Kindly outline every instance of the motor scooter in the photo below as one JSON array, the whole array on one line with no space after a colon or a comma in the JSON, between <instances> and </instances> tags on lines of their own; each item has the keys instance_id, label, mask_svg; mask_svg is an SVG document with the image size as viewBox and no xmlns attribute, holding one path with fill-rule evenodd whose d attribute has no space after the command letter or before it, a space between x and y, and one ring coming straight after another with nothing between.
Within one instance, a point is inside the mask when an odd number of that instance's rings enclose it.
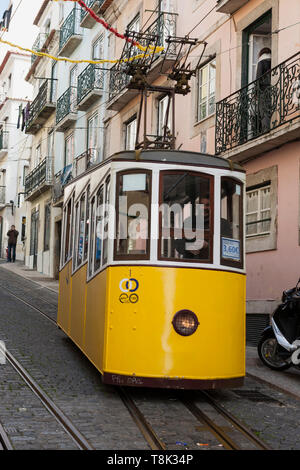
<instances>
[{"instance_id":1,"label":"motor scooter","mask_svg":"<svg viewBox=\"0 0 300 470\"><path fill-rule=\"evenodd\" d=\"M263 331L257 347L259 356L262 362L271 369L279 371L285 370L293 366L300 368L300 279L295 288L283 291L282 300L281 304L274 311L271 318L271 324L266 328Z\"/></svg>"}]
</instances>

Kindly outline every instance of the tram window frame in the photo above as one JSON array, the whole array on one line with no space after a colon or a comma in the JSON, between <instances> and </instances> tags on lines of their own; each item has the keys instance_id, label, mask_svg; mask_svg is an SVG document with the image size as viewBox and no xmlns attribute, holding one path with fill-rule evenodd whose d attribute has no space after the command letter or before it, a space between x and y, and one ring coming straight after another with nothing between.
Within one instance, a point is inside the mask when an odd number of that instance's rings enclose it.
<instances>
[{"instance_id":1,"label":"tram window frame","mask_svg":"<svg viewBox=\"0 0 300 470\"><path fill-rule=\"evenodd\" d=\"M95 200L96 204L95 208L94 231L94 236L93 259L93 274L97 273L101 268L102 264L103 250L103 235L104 213L104 206L105 188L103 183L98 189L95 195ZM100 256L101 257L97 258L97 254L98 250L97 242L98 238L100 241ZM101 228L100 237L97 236L97 228L99 222ZM101 208L101 213L98 214L98 209ZM99 264L97 263L99 260Z\"/></svg>"},{"instance_id":2,"label":"tram window frame","mask_svg":"<svg viewBox=\"0 0 300 470\"><path fill-rule=\"evenodd\" d=\"M108 176L105 181L104 205L103 231L103 235L102 258L102 267L108 264L108 256L109 244L108 246L109 238L109 209L111 194L110 195L111 187L111 180L110 176Z\"/></svg>"},{"instance_id":3,"label":"tram window frame","mask_svg":"<svg viewBox=\"0 0 300 470\"><path fill-rule=\"evenodd\" d=\"M108 260L107 258L105 263L103 258L104 248L104 234L105 216L106 204L105 200L109 195L107 204L109 204L110 198L110 174L108 177L106 172L106 174L101 180L100 184L95 188L90 196L89 212L90 218L88 238L88 253L87 262L88 260L87 278L88 282L90 280L102 270L106 267ZM102 207L103 205L102 218L101 241L102 242L101 251L100 265L95 270L96 252L96 234L97 226L96 222L97 216L97 196L101 189L103 190L103 198ZM109 220L107 217L107 226L109 226Z\"/></svg>"},{"instance_id":4,"label":"tram window frame","mask_svg":"<svg viewBox=\"0 0 300 470\"><path fill-rule=\"evenodd\" d=\"M148 169L141 168L139 169L132 169L120 171L116 174L116 201L115 208L116 206L115 226L114 249L114 261L122 261L126 260L130 261L139 260L150 260L151 233L152 223L151 211L152 197L152 183L153 177L152 170ZM146 174L146 181L148 176L149 179L148 181L149 187L149 192L148 215L148 237L146 241L146 254L118 254L117 250L118 236L119 212L119 202L121 182L121 178L126 175L133 175L135 174Z\"/></svg>"},{"instance_id":5,"label":"tram window frame","mask_svg":"<svg viewBox=\"0 0 300 470\"><path fill-rule=\"evenodd\" d=\"M94 228L95 224L95 217L96 211L95 213L96 193L91 196L90 202L90 206L89 211L90 215L89 236L88 260L88 278L90 278L94 275L93 269L93 265L94 243L94 238L95 232Z\"/></svg>"},{"instance_id":6,"label":"tram window frame","mask_svg":"<svg viewBox=\"0 0 300 470\"><path fill-rule=\"evenodd\" d=\"M244 189L245 185L242 181L236 178L228 176L221 176L220 183L220 264L224 266L232 267L238 269L244 269ZM239 228L240 250L240 261L236 261L232 259L227 259L222 256L222 238L227 238L222 236L222 231L221 227L222 219L222 185L223 181L228 181L232 182L240 187L239 213Z\"/></svg>"},{"instance_id":7,"label":"tram window frame","mask_svg":"<svg viewBox=\"0 0 300 470\"><path fill-rule=\"evenodd\" d=\"M72 227L73 229L74 215L74 192L66 202L63 212L64 214L64 224L63 241L62 260L62 264L61 262L62 267L67 264L72 257L73 249L73 235L72 237L73 232Z\"/></svg>"},{"instance_id":8,"label":"tram window frame","mask_svg":"<svg viewBox=\"0 0 300 470\"><path fill-rule=\"evenodd\" d=\"M74 244L73 251L74 255L73 260L73 273L81 267L87 262L88 254L88 243L86 248L86 241L89 235L89 228L87 224L89 207L90 202L89 199L90 184L88 182L87 184L80 194L76 199L74 205L75 220L74 227ZM80 224L80 220L83 220L83 241L82 256L80 259L78 258L79 250ZM82 200L84 200L84 204L83 208L84 214L84 218L82 219L80 218L81 214L82 205Z\"/></svg>"},{"instance_id":9,"label":"tram window frame","mask_svg":"<svg viewBox=\"0 0 300 470\"><path fill-rule=\"evenodd\" d=\"M207 173L200 172L196 172L192 170L161 170L159 177L159 204L160 209L164 203L163 198L163 190L164 186L163 181L165 175L182 175L187 174L200 177L205 178L209 181L209 196L210 202L209 225L210 229L209 244L209 257L204 259L180 258L175 258L167 257L162 255L162 248L163 218L162 220L163 215L161 209L159 212L159 228L158 251L158 255L157 259L160 261L176 263L207 264L213 264L214 252L214 219L215 201L214 196L215 180L215 176Z\"/></svg>"}]
</instances>

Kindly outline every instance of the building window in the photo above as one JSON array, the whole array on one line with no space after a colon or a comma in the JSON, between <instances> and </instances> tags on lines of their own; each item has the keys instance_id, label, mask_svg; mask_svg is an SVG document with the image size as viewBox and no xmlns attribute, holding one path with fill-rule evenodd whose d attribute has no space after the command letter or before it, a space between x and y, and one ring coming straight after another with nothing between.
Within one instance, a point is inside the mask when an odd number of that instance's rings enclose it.
<instances>
[{"instance_id":1,"label":"building window","mask_svg":"<svg viewBox=\"0 0 300 470\"><path fill-rule=\"evenodd\" d=\"M138 15L128 24L127 29L129 31L139 32L140 28L140 16Z\"/></svg>"},{"instance_id":2,"label":"building window","mask_svg":"<svg viewBox=\"0 0 300 470\"><path fill-rule=\"evenodd\" d=\"M49 203L45 205L44 224L44 251L48 251L50 248L50 239L51 219L51 203Z\"/></svg>"},{"instance_id":3,"label":"building window","mask_svg":"<svg viewBox=\"0 0 300 470\"><path fill-rule=\"evenodd\" d=\"M270 233L271 223L271 186L269 182L260 187L252 189L248 189L246 193L246 237L261 235L266 235Z\"/></svg>"},{"instance_id":4,"label":"building window","mask_svg":"<svg viewBox=\"0 0 300 470\"><path fill-rule=\"evenodd\" d=\"M198 105L197 120L200 121L211 115L215 113L215 101L216 79L216 61L215 59L210 62L201 68L198 73Z\"/></svg>"},{"instance_id":5,"label":"building window","mask_svg":"<svg viewBox=\"0 0 300 470\"><path fill-rule=\"evenodd\" d=\"M134 150L135 148L136 138L137 126L137 122L136 115L134 118L129 121L125 124L125 150Z\"/></svg>"},{"instance_id":6,"label":"building window","mask_svg":"<svg viewBox=\"0 0 300 470\"><path fill-rule=\"evenodd\" d=\"M74 156L74 134L72 134L66 138L65 143L65 166L67 166L73 164Z\"/></svg>"},{"instance_id":7,"label":"building window","mask_svg":"<svg viewBox=\"0 0 300 470\"><path fill-rule=\"evenodd\" d=\"M103 59L103 36L101 36L93 43L92 48L92 59L95 60L99 60Z\"/></svg>"},{"instance_id":8,"label":"building window","mask_svg":"<svg viewBox=\"0 0 300 470\"><path fill-rule=\"evenodd\" d=\"M258 171L252 174L247 174L247 181L245 207L246 223L246 252L248 253L271 250L277 249L277 224L278 202L278 171L277 166L273 166Z\"/></svg>"},{"instance_id":9,"label":"building window","mask_svg":"<svg viewBox=\"0 0 300 470\"><path fill-rule=\"evenodd\" d=\"M172 129L172 122L171 118L172 108L172 101L169 96L164 96L164 97L158 100L158 135L163 137L165 129L165 125L167 127L166 131L166 135L170 134ZM169 110L168 119L166 123L166 119L168 108L169 106Z\"/></svg>"},{"instance_id":10,"label":"building window","mask_svg":"<svg viewBox=\"0 0 300 470\"><path fill-rule=\"evenodd\" d=\"M96 163L97 159L98 136L98 113L95 113L89 120L88 118L87 140L87 149L90 150L90 159L88 163L92 164Z\"/></svg>"}]
</instances>

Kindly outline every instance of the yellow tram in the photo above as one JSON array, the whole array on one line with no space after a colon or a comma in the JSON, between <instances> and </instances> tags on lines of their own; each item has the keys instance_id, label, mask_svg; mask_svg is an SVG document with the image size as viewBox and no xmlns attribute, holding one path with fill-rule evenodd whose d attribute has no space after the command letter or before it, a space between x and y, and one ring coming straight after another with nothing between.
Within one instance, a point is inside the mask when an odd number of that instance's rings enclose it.
<instances>
[{"instance_id":1,"label":"yellow tram","mask_svg":"<svg viewBox=\"0 0 300 470\"><path fill-rule=\"evenodd\" d=\"M64 199L58 318L58 325L73 341L101 373L104 383L127 386L206 389L241 386L245 373L245 306L244 193L245 173L240 166L218 157L192 152L165 150L143 150L142 152L126 151L118 153L74 179L65 188Z\"/></svg>"}]
</instances>

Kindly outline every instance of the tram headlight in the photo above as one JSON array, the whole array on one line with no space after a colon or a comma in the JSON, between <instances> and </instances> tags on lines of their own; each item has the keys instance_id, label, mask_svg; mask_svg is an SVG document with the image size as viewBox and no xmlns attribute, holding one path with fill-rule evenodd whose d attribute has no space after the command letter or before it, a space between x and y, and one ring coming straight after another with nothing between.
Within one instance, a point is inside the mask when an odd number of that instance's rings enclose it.
<instances>
[{"instance_id":1,"label":"tram headlight","mask_svg":"<svg viewBox=\"0 0 300 470\"><path fill-rule=\"evenodd\" d=\"M172 323L174 328L177 333L183 336L189 336L193 334L197 330L199 323L197 316L192 311L188 310L182 310L178 312L177 312L174 317Z\"/></svg>"}]
</instances>

